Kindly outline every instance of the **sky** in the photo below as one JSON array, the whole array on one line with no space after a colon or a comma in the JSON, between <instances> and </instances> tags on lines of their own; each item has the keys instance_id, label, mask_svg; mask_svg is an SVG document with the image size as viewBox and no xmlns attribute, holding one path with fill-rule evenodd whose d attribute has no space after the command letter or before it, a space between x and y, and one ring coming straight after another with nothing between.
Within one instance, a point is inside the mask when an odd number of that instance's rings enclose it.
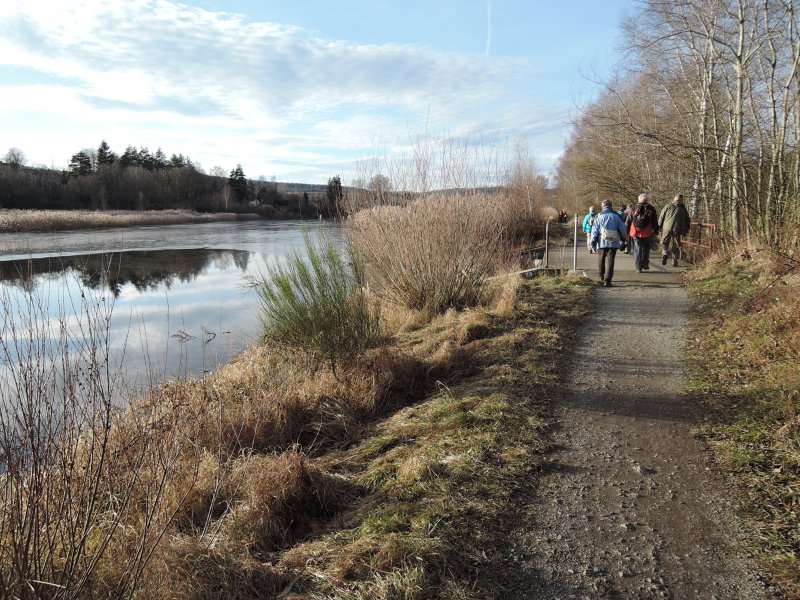
<instances>
[{"instance_id":1,"label":"sky","mask_svg":"<svg viewBox=\"0 0 800 600\"><path fill-rule=\"evenodd\" d=\"M466 144L504 148L524 146L541 174L551 175L567 140L576 106L598 94L593 78L609 76L619 55L621 19L635 10L635 0L186 0L1 0L0 5L0 157L11 147L22 150L29 164L64 169L75 152L107 142L118 155L129 145L187 156L207 172L217 166L228 172L240 163L247 178L323 184L336 174L348 185L368 161L406 152L421 140L458 140Z\"/></svg>"}]
</instances>

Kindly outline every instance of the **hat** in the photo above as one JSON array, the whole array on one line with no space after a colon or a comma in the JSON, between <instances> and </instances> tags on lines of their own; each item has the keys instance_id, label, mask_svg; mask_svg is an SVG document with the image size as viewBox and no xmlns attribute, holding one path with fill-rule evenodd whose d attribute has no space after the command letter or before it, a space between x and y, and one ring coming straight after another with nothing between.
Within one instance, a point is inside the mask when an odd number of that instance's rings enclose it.
<instances>
[{"instance_id":1,"label":"hat","mask_svg":"<svg viewBox=\"0 0 800 600\"><path fill-rule=\"evenodd\" d=\"M609 199L604 199L602 202L602 206L603 208L608 207L612 207L612 201Z\"/></svg>"}]
</instances>

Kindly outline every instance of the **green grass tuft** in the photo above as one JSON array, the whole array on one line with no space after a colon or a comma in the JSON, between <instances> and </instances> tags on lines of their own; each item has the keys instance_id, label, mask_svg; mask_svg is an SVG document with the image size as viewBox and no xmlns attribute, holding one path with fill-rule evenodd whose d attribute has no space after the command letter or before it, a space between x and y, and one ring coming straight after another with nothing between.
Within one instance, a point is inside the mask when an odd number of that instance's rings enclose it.
<instances>
[{"instance_id":1,"label":"green grass tuft","mask_svg":"<svg viewBox=\"0 0 800 600\"><path fill-rule=\"evenodd\" d=\"M271 264L256 288L261 302L262 316L266 338L283 343L335 364L338 359L355 357L371 345L379 333L378 313L369 304L363 290L360 263L355 259L351 269L329 237L316 244L306 235L305 240L305 255L296 251L290 254L285 264Z\"/></svg>"}]
</instances>

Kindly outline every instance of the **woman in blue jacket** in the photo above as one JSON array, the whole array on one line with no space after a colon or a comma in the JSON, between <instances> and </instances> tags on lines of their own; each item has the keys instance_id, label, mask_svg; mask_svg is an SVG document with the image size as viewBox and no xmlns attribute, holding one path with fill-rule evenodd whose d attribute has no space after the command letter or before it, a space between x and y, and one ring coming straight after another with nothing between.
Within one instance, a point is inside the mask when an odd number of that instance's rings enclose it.
<instances>
[{"instance_id":1,"label":"woman in blue jacket","mask_svg":"<svg viewBox=\"0 0 800 600\"><path fill-rule=\"evenodd\" d=\"M591 248L598 253L598 265L599 277L605 287L611 287L614 269L616 251L623 246L627 238L627 234L625 222L613 209L611 199L605 199L602 203L602 210L596 217L591 228L590 240Z\"/></svg>"}]
</instances>

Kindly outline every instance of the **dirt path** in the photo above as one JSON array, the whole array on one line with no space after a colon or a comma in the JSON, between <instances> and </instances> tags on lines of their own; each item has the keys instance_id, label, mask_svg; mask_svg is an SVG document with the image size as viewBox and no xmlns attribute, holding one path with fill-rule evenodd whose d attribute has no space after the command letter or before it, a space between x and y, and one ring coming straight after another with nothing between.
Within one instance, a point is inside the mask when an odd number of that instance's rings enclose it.
<instances>
[{"instance_id":1,"label":"dirt path","mask_svg":"<svg viewBox=\"0 0 800 600\"><path fill-rule=\"evenodd\" d=\"M553 435L554 449L544 459L542 475L525 508L523 520L510 541L509 571L516 574L509 587L509 600L571 598L655 598L750 599L779 597L755 570L742 549L743 527L735 515L731 490L712 468L708 451L691 433L692 422L688 408L678 397L683 379L682 345L691 303L671 265L665 268L654 254L650 272L636 274L630 254L618 257L614 288L597 288L597 313L587 318L575 355L565 367L564 396L557 405ZM582 251L579 264L592 279L596 277L595 261Z\"/></svg>"}]
</instances>

